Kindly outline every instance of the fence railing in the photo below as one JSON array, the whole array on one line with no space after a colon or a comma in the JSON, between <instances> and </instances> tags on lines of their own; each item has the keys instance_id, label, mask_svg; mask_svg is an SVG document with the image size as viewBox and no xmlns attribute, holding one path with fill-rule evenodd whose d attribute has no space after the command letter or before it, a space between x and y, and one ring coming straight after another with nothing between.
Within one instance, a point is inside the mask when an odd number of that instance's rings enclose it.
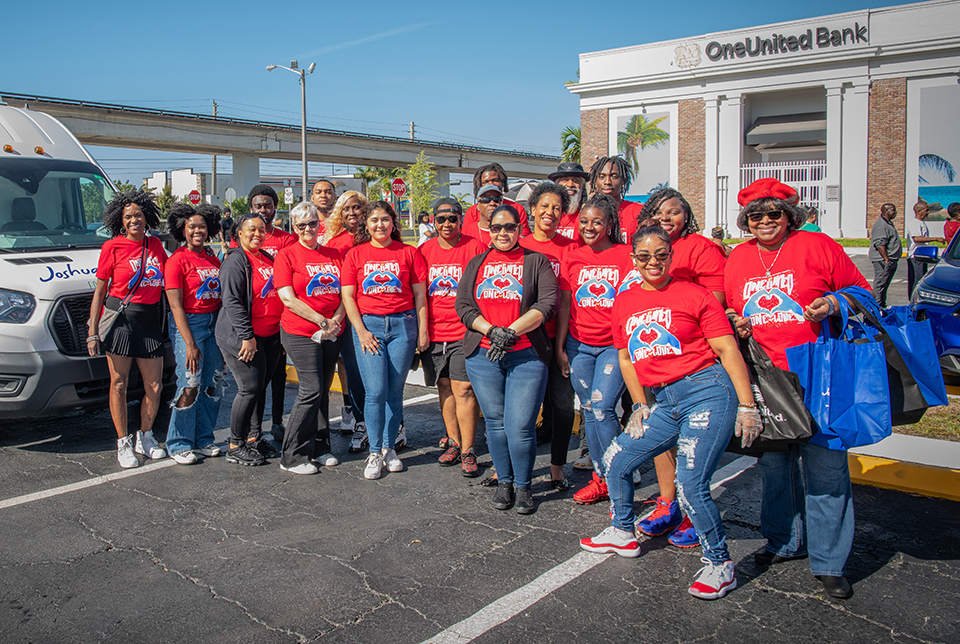
<instances>
[{"instance_id":1,"label":"fence railing","mask_svg":"<svg viewBox=\"0 0 960 644\"><path fill-rule=\"evenodd\" d=\"M811 160L809 161L793 161L746 164L741 166L741 187L745 187L759 179L771 177L789 185L798 191L801 205L809 207L816 207L819 211L823 210L826 194L826 181L827 165L825 160Z\"/></svg>"}]
</instances>

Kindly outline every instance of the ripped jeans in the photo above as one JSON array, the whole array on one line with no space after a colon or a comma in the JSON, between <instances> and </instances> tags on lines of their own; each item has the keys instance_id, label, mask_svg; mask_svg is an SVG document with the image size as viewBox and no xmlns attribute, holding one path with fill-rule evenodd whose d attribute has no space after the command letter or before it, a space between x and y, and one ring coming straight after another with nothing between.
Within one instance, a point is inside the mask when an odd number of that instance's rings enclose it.
<instances>
[{"instance_id":1,"label":"ripped jeans","mask_svg":"<svg viewBox=\"0 0 960 644\"><path fill-rule=\"evenodd\" d=\"M715 364L666 386L653 388L657 401L646 424L645 435L635 440L626 432L620 434L603 456L607 471L607 483L613 511L612 526L633 533L636 520L633 507L635 491L633 473L641 464L678 445L676 482L679 500L696 530L703 550L703 554L711 563L718 564L730 559L721 518L710 491L711 479L733 433L738 407L738 399L731 380L721 365Z\"/></svg>"},{"instance_id":2,"label":"ripped jeans","mask_svg":"<svg viewBox=\"0 0 960 644\"><path fill-rule=\"evenodd\" d=\"M195 342L200 351L201 359L199 371L195 373L186 372L186 344L178 329L171 313L169 317L168 327L177 363L177 394L171 403L172 411L166 439L167 450L171 455L208 446L214 442L214 430L218 416L223 389L223 358L215 338L215 329L218 312L203 314L187 314L188 323ZM190 406L180 408L176 405L187 389L197 389L194 401Z\"/></svg>"},{"instance_id":3,"label":"ripped jeans","mask_svg":"<svg viewBox=\"0 0 960 644\"><path fill-rule=\"evenodd\" d=\"M581 343L569 335L565 345L571 369L570 380L583 410L586 438L596 473L601 477L606 477L606 469L601 458L606 450L622 430L616 408L625 386L619 364L619 350L612 345L598 347Z\"/></svg>"}]
</instances>

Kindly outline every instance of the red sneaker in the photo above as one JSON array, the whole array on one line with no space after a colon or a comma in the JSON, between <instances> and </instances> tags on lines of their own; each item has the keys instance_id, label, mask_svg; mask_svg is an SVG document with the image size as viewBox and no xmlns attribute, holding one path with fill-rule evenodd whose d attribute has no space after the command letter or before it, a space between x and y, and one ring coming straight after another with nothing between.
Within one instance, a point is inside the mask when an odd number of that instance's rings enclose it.
<instances>
[{"instance_id":1,"label":"red sneaker","mask_svg":"<svg viewBox=\"0 0 960 644\"><path fill-rule=\"evenodd\" d=\"M577 504L591 504L610 499L606 482L595 473L591 481L583 488L574 494L574 499Z\"/></svg>"}]
</instances>

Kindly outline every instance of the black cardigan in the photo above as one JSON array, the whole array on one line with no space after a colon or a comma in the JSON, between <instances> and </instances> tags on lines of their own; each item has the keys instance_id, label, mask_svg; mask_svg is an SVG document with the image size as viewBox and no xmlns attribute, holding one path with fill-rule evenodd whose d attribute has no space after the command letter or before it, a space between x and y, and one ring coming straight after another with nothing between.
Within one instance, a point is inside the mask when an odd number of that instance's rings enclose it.
<instances>
[{"instance_id":1,"label":"black cardigan","mask_svg":"<svg viewBox=\"0 0 960 644\"><path fill-rule=\"evenodd\" d=\"M523 248L523 285L519 312L521 317L532 308L541 312L545 322L555 316L559 308L559 288L556 276L547 257L540 253ZM458 286L455 308L458 315L467 329L463 342L463 355L469 357L479 345L483 335L472 328L472 324L481 314L475 295L477 277L480 267L493 248L472 259L465 268ZM547 335L544 323L526 334L542 362L549 364L553 354L553 344Z\"/></svg>"},{"instance_id":2,"label":"black cardigan","mask_svg":"<svg viewBox=\"0 0 960 644\"><path fill-rule=\"evenodd\" d=\"M219 278L221 285L221 307L215 330L215 335L218 346L225 352L239 353L241 341L255 338L252 323L252 303L253 299L252 280L252 266L245 252L240 248L230 248L227 253L220 267ZM269 254L260 251L260 255L272 264L274 260Z\"/></svg>"}]
</instances>

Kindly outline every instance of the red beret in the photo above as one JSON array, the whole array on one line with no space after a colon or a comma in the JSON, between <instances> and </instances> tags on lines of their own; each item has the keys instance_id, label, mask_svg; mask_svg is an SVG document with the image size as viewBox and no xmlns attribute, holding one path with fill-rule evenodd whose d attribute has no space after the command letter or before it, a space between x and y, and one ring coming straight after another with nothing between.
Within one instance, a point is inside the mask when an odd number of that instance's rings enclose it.
<instances>
[{"instance_id":1,"label":"red beret","mask_svg":"<svg viewBox=\"0 0 960 644\"><path fill-rule=\"evenodd\" d=\"M738 203L744 207L751 202L757 199L766 198L782 199L795 206L799 201L799 196L796 190L774 178L763 178L755 181L738 193Z\"/></svg>"}]
</instances>

